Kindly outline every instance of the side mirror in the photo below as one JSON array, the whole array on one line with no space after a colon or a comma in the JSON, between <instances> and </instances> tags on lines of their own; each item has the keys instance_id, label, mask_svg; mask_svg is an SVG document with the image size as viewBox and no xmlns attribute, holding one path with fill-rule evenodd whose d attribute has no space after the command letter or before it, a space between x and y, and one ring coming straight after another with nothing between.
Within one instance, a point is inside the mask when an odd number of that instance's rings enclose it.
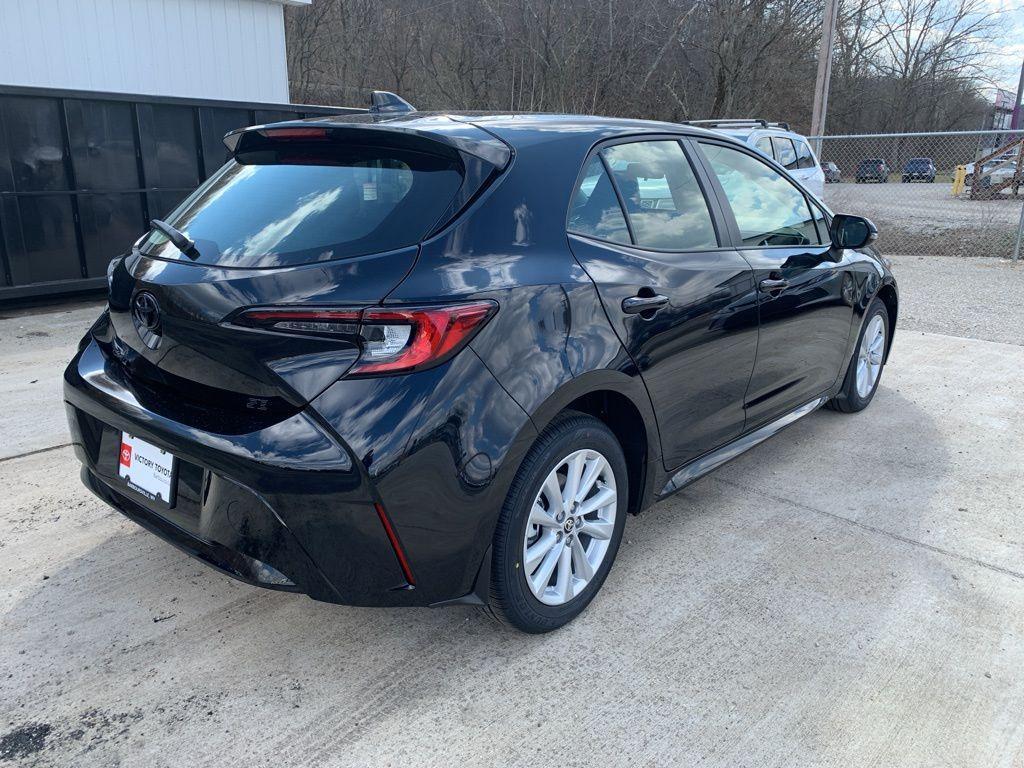
<instances>
[{"instance_id":1,"label":"side mirror","mask_svg":"<svg viewBox=\"0 0 1024 768\"><path fill-rule=\"evenodd\" d=\"M830 229L830 237L834 246L842 248L859 249L873 242L878 237L878 231L874 224L868 219L860 216L843 214L837 214L833 217Z\"/></svg>"}]
</instances>

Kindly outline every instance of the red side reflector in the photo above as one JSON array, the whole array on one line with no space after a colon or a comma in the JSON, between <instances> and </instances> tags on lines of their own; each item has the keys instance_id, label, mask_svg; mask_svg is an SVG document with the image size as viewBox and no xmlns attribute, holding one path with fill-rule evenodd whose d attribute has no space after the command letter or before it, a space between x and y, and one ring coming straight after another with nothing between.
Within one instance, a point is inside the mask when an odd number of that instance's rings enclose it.
<instances>
[{"instance_id":1,"label":"red side reflector","mask_svg":"<svg viewBox=\"0 0 1024 768\"><path fill-rule=\"evenodd\" d=\"M386 512L380 503L375 503L375 507L376 511L397 558L405 579L409 585L415 586L415 581L412 574L411 569L403 549L399 541L396 533Z\"/></svg>"}]
</instances>

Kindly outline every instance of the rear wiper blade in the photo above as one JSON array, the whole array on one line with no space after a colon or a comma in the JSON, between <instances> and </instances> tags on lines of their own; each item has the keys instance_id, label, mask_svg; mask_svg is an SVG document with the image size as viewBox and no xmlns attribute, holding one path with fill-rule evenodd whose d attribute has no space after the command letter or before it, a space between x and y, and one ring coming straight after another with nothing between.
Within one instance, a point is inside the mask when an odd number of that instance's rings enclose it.
<instances>
[{"instance_id":1,"label":"rear wiper blade","mask_svg":"<svg viewBox=\"0 0 1024 768\"><path fill-rule=\"evenodd\" d=\"M195 242L185 234L171 225L159 219L152 219L150 223L152 227L158 230L166 236L172 243L176 247L187 256L194 259L200 255L196 249Z\"/></svg>"}]
</instances>

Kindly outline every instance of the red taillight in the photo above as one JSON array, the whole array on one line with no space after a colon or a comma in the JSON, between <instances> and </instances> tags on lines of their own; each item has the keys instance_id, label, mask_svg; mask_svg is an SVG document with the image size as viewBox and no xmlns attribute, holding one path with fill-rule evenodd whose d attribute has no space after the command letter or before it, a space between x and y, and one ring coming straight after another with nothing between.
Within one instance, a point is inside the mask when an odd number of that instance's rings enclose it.
<instances>
[{"instance_id":1,"label":"red taillight","mask_svg":"<svg viewBox=\"0 0 1024 768\"><path fill-rule=\"evenodd\" d=\"M497 304L490 300L470 303L419 307L372 307L361 309L309 308L263 308L246 310L233 319L234 324L290 333L349 338L360 344L362 352L359 359L347 373L346 377L371 376L409 372L426 368L442 363L457 353L497 310Z\"/></svg>"},{"instance_id":2,"label":"red taillight","mask_svg":"<svg viewBox=\"0 0 1024 768\"><path fill-rule=\"evenodd\" d=\"M328 133L326 128L318 127L283 127L281 128L269 128L258 131L262 136L278 140L300 140L307 141L311 140L315 141L328 139Z\"/></svg>"},{"instance_id":3,"label":"red taillight","mask_svg":"<svg viewBox=\"0 0 1024 768\"><path fill-rule=\"evenodd\" d=\"M419 369L444 361L461 349L497 308L491 301L432 308L395 309L387 308L370 308L364 311L362 319L364 338L367 330L409 328L408 338L400 349L394 349L394 342L389 346L384 344L359 360L352 372L363 375L386 373ZM400 337L402 333L391 330L392 336Z\"/></svg>"}]
</instances>

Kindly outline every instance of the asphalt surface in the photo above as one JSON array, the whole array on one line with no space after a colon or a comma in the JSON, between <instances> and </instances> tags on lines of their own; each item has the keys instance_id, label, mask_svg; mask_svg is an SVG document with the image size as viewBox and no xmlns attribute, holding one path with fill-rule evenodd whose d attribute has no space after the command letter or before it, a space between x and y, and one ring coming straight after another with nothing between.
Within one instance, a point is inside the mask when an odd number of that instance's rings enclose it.
<instances>
[{"instance_id":1,"label":"asphalt surface","mask_svg":"<svg viewBox=\"0 0 1024 768\"><path fill-rule=\"evenodd\" d=\"M540 765L663 766L1020 766L1024 758L1024 538L1020 526L1024 450L1021 322L997 301L989 316L958 317L966 303L942 304L943 270L982 307L995 289L1012 296L1024 269L986 265L976 260L920 264L900 259L896 265L904 296L904 321L874 404L859 416L820 411L627 524L625 542L603 591L579 620L551 636L529 637L497 626L471 609L374 610L332 606L240 585L187 558L94 500L80 485L64 427L57 379L95 308L0 318L0 489L0 693L0 766L363 766ZM1000 340L961 338L971 330ZM1003 340L1001 322L1018 335Z\"/></svg>"}]
</instances>

